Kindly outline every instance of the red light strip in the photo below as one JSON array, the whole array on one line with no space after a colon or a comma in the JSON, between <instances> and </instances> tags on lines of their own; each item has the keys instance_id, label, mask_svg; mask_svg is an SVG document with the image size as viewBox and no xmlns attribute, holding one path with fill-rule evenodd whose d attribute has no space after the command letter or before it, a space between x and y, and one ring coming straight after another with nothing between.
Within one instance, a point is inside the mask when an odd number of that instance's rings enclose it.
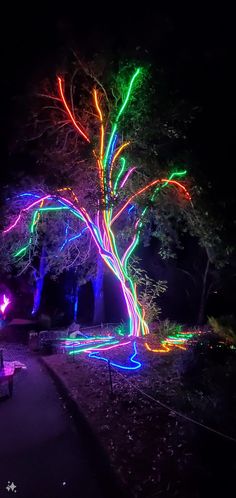
<instances>
[{"instance_id":1,"label":"red light strip","mask_svg":"<svg viewBox=\"0 0 236 498\"><path fill-rule=\"evenodd\" d=\"M90 141L87 135L86 134L78 124L75 119L66 101L63 90L62 85L62 79L59 77L57 77L58 81L59 89L60 96L68 115L74 126L77 130L84 138L86 141L90 143Z\"/></svg>"},{"instance_id":2,"label":"red light strip","mask_svg":"<svg viewBox=\"0 0 236 498\"><path fill-rule=\"evenodd\" d=\"M111 224L118 218L128 205L128 204L132 202L133 199L145 191L149 188L159 183L163 183L166 182L170 184L173 184L177 186L183 190L185 194L187 199L190 201L191 197L186 188L180 183L174 180L164 179L158 180L160 179L156 180L155 180L144 187L130 197L123 206L116 214L111 220Z\"/></svg>"}]
</instances>

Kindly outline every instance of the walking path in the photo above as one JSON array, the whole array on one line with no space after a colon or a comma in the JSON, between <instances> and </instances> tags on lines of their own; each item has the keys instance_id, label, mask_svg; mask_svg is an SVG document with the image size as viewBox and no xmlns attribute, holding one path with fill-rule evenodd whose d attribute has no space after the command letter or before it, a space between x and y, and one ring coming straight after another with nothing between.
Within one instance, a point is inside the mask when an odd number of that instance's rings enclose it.
<instances>
[{"instance_id":1,"label":"walking path","mask_svg":"<svg viewBox=\"0 0 236 498\"><path fill-rule=\"evenodd\" d=\"M86 434L83 422L79 430L75 428L68 412L50 377L36 357L28 352L26 348L22 346L5 345L4 360L19 360L26 364L27 369L15 375L13 397L9 399L0 398L0 498L13 496L25 498L107 498L116 497L122 498L122 494L115 483L105 457L90 433ZM4 394L2 385L0 395ZM14 482L10 489L5 489Z\"/></svg>"}]
</instances>

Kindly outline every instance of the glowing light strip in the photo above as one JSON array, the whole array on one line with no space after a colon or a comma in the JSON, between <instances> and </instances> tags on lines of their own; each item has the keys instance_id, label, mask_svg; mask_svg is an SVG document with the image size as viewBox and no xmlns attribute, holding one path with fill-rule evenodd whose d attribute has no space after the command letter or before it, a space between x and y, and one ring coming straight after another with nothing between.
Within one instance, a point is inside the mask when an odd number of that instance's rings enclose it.
<instances>
[{"instance_id":1,"label":"glowing light strip","mask_svg":"<svg viewBox=\"0 0 236 498\"><path fill-rule=\"evenodd\" d=\"M106 151L104 159L104 166L106 166L107 160L109 153L110 149L113 139L115 133L117 128L119 119L122 113L123 113L126 106L130 97L133 85L136 78L142 69L138 68L131 79L128 89L126 97L122 106L116 118L115 123L113 127L108 145Z\"/></svg>"},{"instance_id":2,"label":"glowing light strip","mask_svg":"<svg viewBox=\"0 0 236 498\"><path fill-rule=\"evenodd\" d=\"M132 88L133 85L135 80L140 73L141 72L141 68L137 68L137 69L131 79L128 90L125 100L119 112L117 117L117 121L118 121L125 108L127 104L131 94Z\"/></svg>"},{"instance_id":3,"label":"glowing light strip","mask_svg":"<svg viewBox=\"0 0 236 498\"><path fill-rule=\"evenodd\" d=\"M70 348L71 349L76 347L79 348L86 346L87 349L89 349L91 345L91 347L96 347L94 346L100 347L104 345L104 344L108 344L107 340L108 342L109 340L109 344L115 344L114 340L110 339L107 339L106 341L98 339L95 340L88 341L81 341L79 342L75 340L73 341L60 341L63 346L68 349Z\"/></svg>"},{"instance_id":4,"label":"glowing light strip","mask_svg":"<svg viewBox=\"0 0 236 498\"><path fill-rule=\"evenodd\" d=\"M92 341L97 341L106 340L114 339L114 336L95 336L91 337L78 337L74 338L70 337L66 337L58 340L62 341L60 340L69 341L78 341L76 342L85 341L87 342Z\"/></svg>"},{"instance_id":5,"label":"glowing light strip","mask_svg":"<svg viewBox=\"0 0 236 498\"><path fill-rule=\"evenodd\" d=\"M12 255L15 257L17 257L24 253L25 254L29 246L29 244L26 245L22 247L22 248Z\"/></svg>"},{"instance_id":6,"label":"glowing light strip","mask_svg":"<svg viewBox=\"0 0 236 498\"><path fill-rule=\"evenodd\" d=\"M72 355L78 354L85 351L87 352L94 349L98 349L99 347L100 346L96 344L94 345L87 345L84 349L81 344L81 348L76 350L71 351L67 354ZM116 341L112 342L106 342L102 344L101 343L101 347L105 345L110 345L119 343L117 342L119 341Z\"/></svg>"},{"instance_id":7,"label":"glowing light strip","mask_svg":"<svg viewBox=\"0 0 236 498\"><path fill-rule=\"evenodd\" d=\"M129 169L125 176L120 185L120 186L122 189L128 179L129 177L136 168L137 167L133 167Z\"/></svg>"},{"instance_id":8,"label":"glowing light strip","mask_svg":"<svg viewBox=\"0 0 236 498\"><path fill-rule=\"evenodd\" d=\"M75 193L71 187L63 187L65 188L61 188L57 190L58 192L65 191L69 191L72 195L74 199L78 204L78 201L79 203L78 198Z\"/></svg>"},{"instance_id":9,"label":"glowing light strip","mask_svg":"<svg viewBox=\"0 0 236 498\"><path fill-rule=\"evenodd\" d=\"M51 197L50 194L39 199L28 206L19 214L14 223L11 224L8 228L3 231L3 233L7 233L13 229L17 224L21 218L23 212L26 212L34 206L41 202L42 201L48 199L52 198Z\"/></svg>"},{"instance_id":10,"label":"glowing light strip","mask_svg":"<svg viewBox=\"0 0 236 498\"><path fill-rule=\"evenodd\" d=\"M148 343L145 343L145 346L148 351L158 353L164 353L169 352L176 348L180 349L185 350L187 349L186 344L187 346L189 339L190 341L193 336L198 334L198 332L180 332L173 336L169 336L165 339L161 341L161 346L158 348L151 348Z\"/></svg>"},{"instance_id":11,"label":"glowing light strip","mask_svg":"<svg viewBox=\"0 0 236 498\"><path fill-rule=\"evenodd\" d=\"M38 211L53 211L66 210L71 209L67 206L54 206L50 207L43 207L38 209Z\"/></svg>"},{"instance_id":12,"label":"glowing light strip","mask_svg":"<svg viewBox=\"0 0 236 498\"><path fill-rule=\"evenodd\" d=\"M139 234L137 235L135 234L131 243L126 250L122 258L122 262L125 266L125 270L126 270L128 258L129 258L132 252L133 252L139 241Z\"/></svg>"},{"instance_id":13,"label":"glowing light strip","mask_svg":"<svg viewBox=\"0 0 236 498\"><path fill-rule=\"evenodd\" d=\"M15 253L14 252L13 257L19 257L22 253L22 256L26 254L27 249L30 247L32 240L32 236L34 228L39 218L38 210L39 209L35 210L30 228L30 236L28 244L24 246ZM40 205L40 206L42 205L44 201L42 201Z\"/></svg>"},{"instance_id":14,"label":"glowing light strip","mask_svg":"<svg viewBox=\"0 0 236 498\"><path fill-rule=\"evenodd\" d=\"M104 146L104 129L102 112L99 106L96 89L95 88L94 93L95 105L98 112L101 125L100 126L100 158L101 159L97 160L98 170L101 188L102 192L103 192L105 187L104 182L104 178L103 165L102 160L103 162Z\"/></svg>"},{"instance_id":15,"label":"glowing light strip","mask_svg":"<svg viewBox=\"0 0 236 498\"><path fill-rule=\"evenodd\" d=\"M100 161L104 160L103 159L104 141L104 132L103 119L102 112L99 106L97 95L97 93L96 89L94 89L94 93L95 103L97 110L98 111L101 124L101 130L100 147Z\"/></svg>"},{"instance_id":16,"label":"glowing light strip","mask_svg":"<svg viewBox=\"0 0 236 498\"><path fill-rule=\"evenodd\" d=\"M109 164L113 161L112 159L114 151L118 136L119 135L115 134L111 145L111 148L109 156L108 164Z\"/></svg>"},{"instance_id":17,"label":"glowing light strip","mask_svg":"<svg viewBox=\"0 0 236 498\"><path fill-rule=\"evenodd\" d=\"M130 141L129 141L120 146L113 158L112 161L110 171L110 178L109 176L110 187L112 190L112 176L113 168L117 158L118 158L123 149L126 148L130 143Z\"/></svg>"},{"instance_id":18,"label":"glowing light strip","mask_svg":"<svg viewBox=\"0 0 236 498\"><path fill-rule=\"evenodd\" d=\"M30 227L30 232L33 233L33 230L37 220L36 220L38 213L38 211L51 211L65 209L69 209L72 213L78 217L83 221L85 221L85 219L80 213L77 208L73 207L73 208L66 206L69 204L69 206L73 206L73 204L68 200L63 197L62 196L63 201L59 199L57 200L65 207L51 207L39 208L34 212L33 219L32 223ZM22 211L27 211L32 207L38 203L43 203L45 199L51 200L53 198L50 196L46 196L36 201L30 205L25 209ZM31 242L31 238L30 241L28 245L22 248L14 254L14 257L17 257L22 253L27 250ZM20 219L22 213L20 213L20 214L15 222L8 230L17 224ZM87 216L89 222L90 218L87 214L84 208L81 209ZM93 236L93 232L90 227L90 232ZM91 223L90 221L90 226L95 224ZM96 226L93 227L96 229Z\"/></svg>"},{"instance_id":19,"label":"glowing light strip","mask_svg":"<svg viewBox=\"0 0 236 498\"><path fill-rule=\"evenodd\" d=\"M127 142L121 145L115 154L112 160L112 164L113 166L116 160L119 156L122 151L125 148L130 144L130 141Z\"/></svg>"},{"instance_id":20,"label":"glowing light strip","mask_svg":"<svg viewBox=\"0 0 236 498\"><path fill-rule=\"evenodd\" d=\"M66 244L81 237L83 234L88 228L89 227L85 227L80 233L66 240L61 247L60 251L62 251Z\"/></svg>"},{"instance_id":21,"label":"glowing light strip","mask_svg":"<svg viewBox=\"0 0 236 498\"><path fill-rule=\"evenodd\" d=\"M118 254L113 234L110 228L107 233L110 247L112 248L112 252L115 254L116 260L116 266L115 273L117 277L121 283L130 319L130 335L139 336L141 329L144 334L148 332L148 327L144 319L140 304L137 299L136 291L131 279L124 270ZM125 280L129 281L130 288L126 288Z\"/></svg>"},{"instance_id":22,"label":"glowing light strip","mask_svg":"<svg viewBox=\"0 0 236 498\"><path fill-rule=\"evenodd\" d=\"M0 306L0 310L3 316L4 316L6 309L9 305L11 302L9 298L4 294L3 295L3 301L1 305Z\"/></svg>"},{"instance_id":23,"label":"glowing light strip","mask_svg":"<svg viewBox=\"0 0 236 498\"><path fill-rule=\"evenodd\" d=\"M185 194L187 199L191 199L190 195L185 187L180 183L174 180L164 179L158 179L151 182L147 185L131 196L130 197L112 219L111 224L117 219L132 200L139 195L145 191L158 183L167 182L167 184L172 184L177 186L183 190Z\"/></svg>"},{"instance_id":24,"label":"glowing light strip","mask_svg":"<svg viewBox=\"0 0 236 498\"><path fill-rule=\"evenodd\" d=\"M165 353L170 351L170 347L169 347L164 344L163 343L163 348L153 349L150 347L148 343L145 343L145 346L148 351L158 353Z\"/></svg>"},{"instance_id":25,"label":"glowing light strip","mask_svg":"<svg viewBox=\"0 0 236 498\"><path fill-rule=\"evenodd\" d=\"M66 101L63 90L62 85L62 79L59 77L57 77L58 81L59 89L60 96L68 115L74 126L77 130L85 139L89 144L91 142L86 134L78 124L75 119Z\"/></svg>"},{"instance_id":26,"label":"glowing light strip","mask_svg":"<svg viewBox=\"0 0 236 498\"><path fill-rule=\"evenodd\" d=\"M126 345L131 343L131 340L124 342L115 344L115 345L110 346L106 347L102 348L104 347L99 348L99 351L105 351L116 348L122 346Z\"/></svg>"},{"instance_id":27,"label":"glowing light strip","mask_svg":"<svg viewBox=\"0 0 236 498\"><path fill-rule=\"evenodd\" d=\"M68 235L69 225L67 222L66 226L65 235L65 239L62 245L59 250L61 252L67 243L68 241Z\"/></svg>"},{"instance_id":28,"label":"glowing light strip","mask_svg":"<svg viewBox=\"0 0 236 498\"><path fill-rule=\"evenodd\" d=\"M135 229L139 228L138 232L135 235L130 245L125 252L122 258L122 262L124 265L125 271L127 271L127 266L129 257L130 257L138 243L139 243L140 230L143 224L141 220L144 216L147 209L147 207L142 211L140 219L136 224ZM170 181L174 176L183 176L185 175L187 171L185 169L184 171L174 172L171 174L168 180ZM152 201L159 190L167 186L169 182L164 182L161 186L156 188L151 198L151 202ZM133 206L127 211L129 212L135 206Z\"/></svg>"},{"instance_id":29,"label":"glowing light strip","mask_svg":"<svg viewBox=\"0 0 236 498\"><path fill-rule=\"evenodd\" d=\"M130 366L132 367L122 365L113 361L110 361L110 365L117 368L124 370L136 370L140 368L141 366L141 362L133 359L137 356L137 351L136 342L134 342L133 345L134 349L134 353L129 357L130 362L135 364L135 366ZM103 361L107 362L108 364L109 360L107 358L99 356L94 352L93 352L89 354L89 357Z\"/></svg>"},{"instance_id":30,"label":"glowing light strip","mask_svg":"<svg viewBox=\"0 0 236 498\"><path fill-rule=\"evenodd\" d=\"M123 173L126 165L126 159L123 157L121 157L122 166L121 167L114 184L114 194L116 194L117 187L119 180Z\"/></svg>"},{"instance_id":31,"label":"glowing light strip","mask_svg":"<svg viewBox=\"0 0 236 498\"><path fill-rule=\"evenodd\" d=\"M19 197L27 197L27 196L29 197L40 198L40 196L35 194L29 193L23 193L16 196Z\"/></svg>"},{"instance_id":32,"label":"glowing light strip","mask_svg":"<svg viewBox=\"0 0 236 498\"><path fill-rule=\"evenodd\" d=\"M182 170L184 171L177 171L172 173L169 178L169 181L173 179L171 178L177 177L175 176L180 177L185 176L187 172L187 170ZM168 184L168 182L166 182L162 185L160 186L155 189L152 196L151 197L151 201L153 201L156 195L160 189L166 187ZM189 201L191 199L190 197Z\"/></svg>"}]
</instances>

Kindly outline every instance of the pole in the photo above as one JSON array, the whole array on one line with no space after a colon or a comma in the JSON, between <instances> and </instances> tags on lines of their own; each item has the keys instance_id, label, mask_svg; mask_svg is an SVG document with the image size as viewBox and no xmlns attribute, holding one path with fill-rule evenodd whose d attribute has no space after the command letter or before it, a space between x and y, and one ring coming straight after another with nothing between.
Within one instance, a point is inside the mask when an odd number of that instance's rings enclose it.
<instances>
[{"instance_id":1,"label":"pole","mask_svg":"<svg viewBox=\"0 0 236 498\"><path fill-rule=\"evenodd\" d=\"M110 360L108 360L108 365L109 375L110 389L111 397L113 397L113 387L112 378L111 369Z\"/></svg>"},{"instance_id":2,"label":"pole","mask_svg":"<svg viewBox=\"0 0 236 498\"><path fill-rule=\"evenodd\" d=\"M0 353L0 370L3 369L4 365L3 360L3 351L1 348Z\"/></svg>"}]
</instances>

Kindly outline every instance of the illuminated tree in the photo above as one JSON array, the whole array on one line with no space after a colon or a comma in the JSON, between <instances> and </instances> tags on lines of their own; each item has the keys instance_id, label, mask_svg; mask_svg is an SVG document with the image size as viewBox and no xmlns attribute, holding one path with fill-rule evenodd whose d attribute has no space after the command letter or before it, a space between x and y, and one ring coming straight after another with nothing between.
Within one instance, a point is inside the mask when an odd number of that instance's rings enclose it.
<instances>
[{"instance_id":1,"label":"illuminated tree","mask_svg":"<svg viewBox=\"0 0 236 498\"><path fill-rule=\"evenodd\" d=\"M69 219L64 235L64 240L61 251L69 244L72 238L92 240L105 264L116 277L120 283L129 316L129 334L133 336L148 334L148 326L145 320L145 311L138 300L136 284L130 276L129 267L130 257L140 241L146 222L149 218L148 213L156 208L156 202L164 189L168 187L170 199L175 202L175 195L172 191L174 187L181 199L190 200L190 196L185 186L177 180L185 175L187 171L174 171L162 178L151 177L147 183L147 176L140 163L140 159L135 151L136 162L132 163L132 154L127 154L128 148L135 150L135 144L129 136L125 139L132 129L132 121L139 119L139 127L135 129L135 135L142 132L141 118L143 109L142 96L140 92L145 74L143 68L136 68L131 77L127 78L127 71L118 76L111 91L113 103L101 83L97 79L90 93L91 99L87 101L82 113L84 120L79 119L79 104L75 106L75 86L71 84L69 95L66 90L65 79L61 76L57 76L57 94L45 95L50 99L51 125L59 134L62 129L68 128L65 139L66 144L70 143L78 153L78 167L77 185L81 183L85 188L78 187L78 194L75 187L66 185L53 192L46 192L42 195L28 192L20 195L28 200L31 194L32 200L26 203L9 227L4 230L5 235L17 229L24 233L30 215L31 217L28 241L14 253L15 258L23 257L32 250L32 243L38 231L38 224L43 222L44 216L60 215L59 221ZM51 243L58 245L58 234ZM74 236L69 233L71 226L76 232ZM83 181L84 174L88 180ZM58 216L56 226L58 227Z\"/></svg>"}]
</instances>

